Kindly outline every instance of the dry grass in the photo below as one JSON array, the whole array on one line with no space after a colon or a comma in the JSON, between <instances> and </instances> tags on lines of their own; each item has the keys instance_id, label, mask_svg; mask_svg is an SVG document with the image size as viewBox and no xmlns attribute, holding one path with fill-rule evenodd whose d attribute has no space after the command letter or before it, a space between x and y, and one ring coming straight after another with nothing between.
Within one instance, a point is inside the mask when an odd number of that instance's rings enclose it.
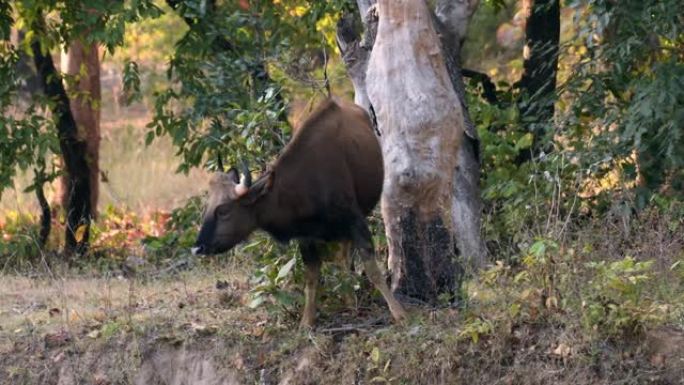
<instances>
[{"instance_id":1,"label":"dry grass","mask_svg":"<svg viewBox=\"0 0 684 385\"><path fill-rule=\"evenodd\" d=\"M355 316L356 327L340 327L347 311L322 315L320 328L312 332L297 330L295 318L247 308L250 266L239 260L228 266L204 265L176 274L154 279L153 271L143 270L134 278L71 275L58 273L38 277L1 276L0 284L0 384L49 383L144 384L201 383L209 378L217 384L325 384L350 383L431 384L679 384L684 377L684 334L679 330L659 326L631 339L592 338L562 311L534 319L512 317L495 320L474 342L468 329L507 310L489 308L503 300L492 291L486 301L481 297L467 309L412 309L412 318L406 325L374 324L375 320L386 319L387 310L380 306ZM322 313L331 312L322 305Z\"/></svg>"},{"instance_id":2,"label":"dry grass","mask_svg":"<svg viewBox=\"0 0 684 385\"><path fill-rule=\"evenodd\" d=\"M64 274L53 271L39 277L32 277L4 275L0 281L0 335L8 339L13 335L23 335L28 332L40 332L49 333L66 328L72 330L87 328L115 321L120 322L144 323L151 319L166 315L181 323L188 321L198 309L214 307L216 300L216 282L227 280L231 282L230 288L234 289L235 301L232 305L244 304L242 300L246 287L246 268L232 264L219 269L200 267L190 272L170 273L161 278L147 279L149 271L141 270L136 278L123 278L127 273L113 272L104 276L85 277L81 275Z\"/></svg>"},{"instance_id":3,"label":"dry grass","mask_svg":"<svg viewBox=\"0 0 684 385\"><path fill-rule=\"evenodd\" d=\"M156 139L148 148L144 144L144 138L148 129L144 126L151 120L149 114L139 106L120 109L118 113L104 109L101 126L102 138L100 150L100 168L104 175L100 183L100 210L109 205L121 208L126 208L139 212L158 210L168 210L180 206L190 197L201 193L207 189L207 173L197 168L187 175L175 173L178 163L174 149L169 139L165 137ZM38 213L38 207L34 194L21 192L30 184L32 173L20 174L15 183L15 188L4 191L0 203L0 219L5 211L15 211L23 213ZM55 193L55 186L47 186L46 193L48 200L52 201Z\"/></svg>"}]
</instances>

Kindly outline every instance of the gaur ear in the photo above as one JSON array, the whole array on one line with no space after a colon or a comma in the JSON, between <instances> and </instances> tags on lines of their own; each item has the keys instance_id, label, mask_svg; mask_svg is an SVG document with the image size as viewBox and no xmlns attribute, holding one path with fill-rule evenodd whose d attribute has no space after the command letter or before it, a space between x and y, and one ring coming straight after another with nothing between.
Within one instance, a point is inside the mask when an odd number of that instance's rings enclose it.
<instances>
[{"instance_id":1,"label":"gaur ear","mask_svg":"<svg viewBox=\"0 0 684 385\"><path fill-rule=\"evenodd\" d=\"M239 173L236 168L231 167L231 169L226 173L231 180L236 184L240 183L239 182L239 177L240 179Z\"/></svg>"}]
</instances>

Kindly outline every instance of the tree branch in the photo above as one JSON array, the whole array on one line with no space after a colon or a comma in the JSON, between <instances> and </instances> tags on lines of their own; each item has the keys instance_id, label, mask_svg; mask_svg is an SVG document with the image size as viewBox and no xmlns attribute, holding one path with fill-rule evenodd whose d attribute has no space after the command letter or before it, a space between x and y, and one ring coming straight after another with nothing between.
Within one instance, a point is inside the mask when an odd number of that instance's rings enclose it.
<instances>
[{"instance_id":1,"label":"tree branch","mask_svg":"<svg viewBox=\"0 0 684 385\"><path fill-rule=\"evenodd\" d=\"M489 104L496 105L498 104L498 99L496 93L496 87L489 76L484 73L464 68L461 70L461 74L465 77L470 78L475 80L481 84L483 88L482 95Z\"/></svg>"}]
</instances>

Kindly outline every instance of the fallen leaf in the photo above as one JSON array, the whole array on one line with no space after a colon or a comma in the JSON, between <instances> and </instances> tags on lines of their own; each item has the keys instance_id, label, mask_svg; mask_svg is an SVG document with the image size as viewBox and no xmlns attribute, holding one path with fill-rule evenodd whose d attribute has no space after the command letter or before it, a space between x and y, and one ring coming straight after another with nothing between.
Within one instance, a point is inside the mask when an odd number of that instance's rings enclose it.
<instances>
[{"instance_id":1,"label":"fallen leaf","mask_svg":"<svg viewBox=\"0 0 684 385\"><path fill-rule=\"evenodd\" d=\"M244 360L240 354L236 352L232 360L233 362L234 367L238 370L243 370L245 367Z\"/></svg>"},{"instance_id":2,"label":"fallen leaf","mask_svg":"<svg viewBox=\"0 0 684 385\"><path fill-rule=\"evenodd\" d=\"M88 226L85 224L81 224L81 225L77 227L76 231L74 233L74 238L77 243L80 243L83 239Z\"/></svg>"},{"instance_id":3,"label":"fallen leaf","mask_svg":"<svg viewBox=\"0 0 684 385\"><path fill-rule=\"evenodd\" d=\"M553 350L552 354L564 358L566 358L570 356L572 352L572 349L567 345L563 343L561 343Z\"/></svg>"},{"instance_id":4,"label":"fallen leaf","mask_svg":"<svg viewBox=\"0 0 684 385\"><path fill-rule=\"evenodd\" d=\"M69 320L73 322L81 320L81 316L79 315L77 311L72 309L69 314Z\"/></svg>"},{"instance_id":5,"label":"fallen leaf","mask_svg":"<svg viewBox=\"0 0 684 385\"><path fill-rule=\"evenodd\" d=\"M380 358L380 352L378 348L376 347L374 347L371 352L370 356L371 358L374 363L378 363L378 362Z\"/></svg>"},{"instance_id":6,"label":"fallen leaf","mask_svg":"<svg viewBox=\"0 0 684 385\"><path fill-rule=\"evenodd\" d=\"M558 307L558 301L556 297L555 296L551 296L546 299L546 303L545 304L548 309L554 309Z\"/></svg>"},{"instance_id":7,"label":"fallen leaf","mask_svg":"<svg viewBox=\"0 0 684 385\"><path fill-rule=\"evenodd\" d=\"M256 337L261 337L264 333L265 329L261 326L257 326L253 328L252 329L250 333L250 334Z\"/></svg>"},{"instance_id":8,"label":"fallen leaf","mask_svg":"<svg viewBox=\"0 0 684 385\"><path fill-rule=\"evenodd\" d=\"M93 319L101 323L105 321L107 319L107 315L103 310L99 310L93 314Z\"/></svg>"},{"instance_id":9,"label":"fallen leaf","mask_svg":"<svg viewBox=\"0 0 684 385\"><path fill-rule=\"evenodd\" d=\"M98 373L93 376L93 383L96 385L108 385L111 383L105 375L101 373Z\"/></svg>"},{"instance_id":10,"label":"fallen leaf","mask_svg":"<svg viewBox=\"0 0 684 385\"><path fill-rule=\"evenodd\" d=\"M53 356L51 359L53 363L57 363L61 362L64 358L65 357L65 353L64 351L60 351L60 352Z\"/></svg>"},{"instance_id":11,"label":"fallen leaf","mask_svg":"<svg viewBox=\"0 0 684 385\"><path fill-rule=\"evenodd\" d=\"M650 361L651 365L657 368L663 368L665 364L665 356L659 353L652 356L651 355Z\"/></svg>"},{"instance_id":12,"label":"fallen leaf","mask_svg":"<svg viewBox=\"0 0 684 385\"><path fill-rule=\"evenodd\" d=\"M95 329L87 334L87 336L93 339L96 339L100 337L101 333L102 332L98 329Z\"/></svg>"},{"instance_id":13,"label":"fallen leaf","mask_svg":"<svg viewBox=\"0 0 684 385\"><path fill-rule=\"evenodd\" d=\"M49 333L45 335L44 339L46 347L51 348L65 345L71 341L71 337L70 333L66 330L62 330L55 333Z\"/></svg>"}]
</instances>

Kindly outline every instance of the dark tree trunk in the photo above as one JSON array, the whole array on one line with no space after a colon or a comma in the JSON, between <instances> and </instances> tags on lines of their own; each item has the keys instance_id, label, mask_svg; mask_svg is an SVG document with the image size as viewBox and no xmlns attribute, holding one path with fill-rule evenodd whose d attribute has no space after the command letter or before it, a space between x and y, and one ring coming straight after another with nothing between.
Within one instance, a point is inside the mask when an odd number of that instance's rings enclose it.
<instances>
[{"instance_id":1,"label":"dark tree trunk","mask_svg":"<svg viewBox=\"0 0 684 385\"><path fill-rule=\"evenodd\" d=\"M36 195L41 211L39 237L39 244L41 249L45 247L51 230L51 220L52 218L50 206L46 198L43 190L45 181L44 167L35 170Z\"/></svg>"},{"instance_id":2,"label":"dark tree trunk","mask_svg":"<svg viewBox=\"0 0 684 385\"><path fill-rule=\"evenodd\" d=\"M41 48L40 42L36 40L31 45L36 69L46 96L52 100L52 113L55 119L64 166L68 181L69 188L66 208L66 218L65 247L64 251L66 255L81 254L87 251L91 216L90 185L90 171L87 159L87 143L79 137L76 123L70 109L70 103L61 78L49 53L44 54Z\"/></svg>"},{"instance_id":3,"label":"dark tree trunk","mask_svg":"<svg viewBox=\"0 0 684 385\"><path fill-rule=\"evenodd\" d=\"M539 155L542 151L548 152L551 148L544 148L541 140L547 135L553 119L558 61L560 32L560 7L559 0L529 0L531 3L529 16L526 23L526 41L524 57L524 71L521 79L518 84L522 93L522 97L519 105L522 122L534 136L533 144L529 151L524 151L517 160L518 165Z\"/></svg>"}]
</instances>

